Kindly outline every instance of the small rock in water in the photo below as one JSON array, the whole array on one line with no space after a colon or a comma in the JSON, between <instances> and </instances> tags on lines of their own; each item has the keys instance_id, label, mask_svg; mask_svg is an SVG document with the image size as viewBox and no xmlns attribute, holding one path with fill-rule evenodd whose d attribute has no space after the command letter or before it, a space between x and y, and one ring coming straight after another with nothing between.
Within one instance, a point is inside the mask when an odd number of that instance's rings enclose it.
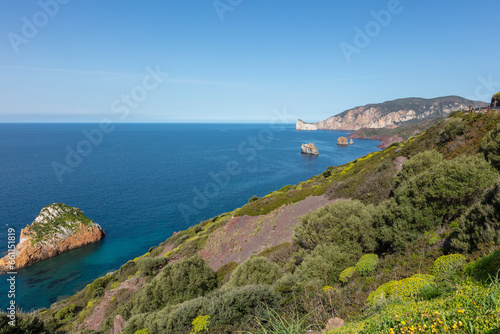
<instances>
[{"instance_id":1,"label":"small rock in water","mask_svg":"<svg viewBox=\"0 0 500 334\"><path fill-rule=\"evenodd\" d=\"M349 145L348 141L346 137L339 137L337 141L337 145L341 146L345 146Z\"/></svg>"},{"instance_id":2,"label":"small rock in water","mask_svg":"<svg viewBox=\"0 0 500 334\"><path fill-rule=\"evenodd\" d=\"M315 155L319 155L319 152L315 145L312 143L308 143L310 144L302 144L301 148L301 152L305 154Z\"/></svg>"}]
</instances>

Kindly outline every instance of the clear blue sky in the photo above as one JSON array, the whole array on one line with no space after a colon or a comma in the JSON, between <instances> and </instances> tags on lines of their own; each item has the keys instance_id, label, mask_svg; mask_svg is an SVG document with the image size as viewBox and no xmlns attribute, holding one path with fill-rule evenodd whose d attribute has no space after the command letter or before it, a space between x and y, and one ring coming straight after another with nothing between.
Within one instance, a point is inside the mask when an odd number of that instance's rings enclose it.
<instances>
[{"instance_id":1,"label":"clear blue sky","mask_svg":"<svg viewBox=\"0 0 500 334\"><path fill-rule=\"evenodd\" d=\"M96 122L106 117L116 121L207 122L265 122L273 117L273 109L287 107L288 113L309 121L317 121L355 106L412 96L427 98L448 95L487 100L492 90L500 90L500 51L498 19L500 4L498 0L465 1L461 0L401 0L397 8L395 1L363 0L222 0L218 1L170 0L133 1L61 0L57 12L52 3L57 0L26 1L6 0L0 3L0 122L34 122L43 121ZM139 93L148 66L168 73L159 86L149 91L126 116L116 112L123 94ZM394 11L381 25L370 12ZM362 32L369 28L369 41L355 41L357 26ZM348 62L341 47L348 44L357 49ZM480 78L494 80L492 88L485 87ZM25 26L38 24L36 33ZM40 3L49 4L45 12Z\"/></svg>"}]
</instances>

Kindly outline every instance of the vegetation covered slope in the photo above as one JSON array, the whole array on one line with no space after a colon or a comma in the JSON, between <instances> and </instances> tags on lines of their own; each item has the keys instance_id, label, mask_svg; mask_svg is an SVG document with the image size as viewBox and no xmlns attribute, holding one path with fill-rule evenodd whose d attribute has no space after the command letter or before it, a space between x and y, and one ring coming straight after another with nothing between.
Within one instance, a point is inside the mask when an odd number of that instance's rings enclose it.
<instances>
[{"instance_id":1,"label":"vegetation covered slope","mask_svg":"<svg viewBox=\"0 0 500 334\"><path fill-rule=\"evenodd\" d=\"M437 125L401 144L370 154L342 166L328 168L325 172L297 185L285 187L262 198L254 198L243 207L201 223L172 237L143 256L128 262L112 274L99 278L77 294L50 308L25 317L24 321L38 321L40 332L61 332L109 333L119 315L126 323L122 333L230 333L238 330L256 333L304 333L308 330L323 330L331 317L343 318L347 325L334 331L349 333L435 332L483 333L500 328L499 282L495 277L500 267L500 180L495 158L500 152L500 114L472 114L457 111ZM256 216L269 213L285 204L296 203L311 195L324 195L338 201L308 213L296 227L293 242L267 249L243 263L228 262L216 272L199 256L211 234L229 227L235 218L247 215ZM104 311L98 326L85 326L89 317L96 316L96 305ZM408 159L401 167L396 163Z\"/></svg>"}]
</instances>

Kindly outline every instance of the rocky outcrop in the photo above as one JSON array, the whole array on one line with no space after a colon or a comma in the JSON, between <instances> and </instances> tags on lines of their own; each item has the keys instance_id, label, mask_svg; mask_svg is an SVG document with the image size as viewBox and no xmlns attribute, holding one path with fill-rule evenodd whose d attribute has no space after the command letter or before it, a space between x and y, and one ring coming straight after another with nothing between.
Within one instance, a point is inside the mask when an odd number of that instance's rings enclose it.
<instances>
[{"instance_id":1,"label":"rocky outcrop","mask_svg":"<svg viewBox=\"0 0 500 334\"><path fill-rule=\"evenodd\" d=\"M350 145L353 145L353 139L351 138L349 142Z\"/></svg>"},{"instance_id":2,"label":"rocky outcrop","mask_svg":"<svg viewBox=\"0 0 500 334\"><path fill-rule=\"evenodd\" d=\"M491 104L490 106L493 108L500 108L500 92L496 94L492 97Z\"/></svg>"},{"instance_id":3,"label":"rocky outcrop","mask_svg":"<svg viewBox=\"0 0 500 334\"><path fill-rule=\"evenodd\" d=\"M394 127L399 124L406 122L447 116L451 112L460 109L468 109L469 105L474 108L488 106L483 102L469 100L456 96L449 96L434 99L412 98L394 100L378 104L371 104L354 108L347 110L340 114L319 122L313 123L308 123L298 120L296 124L296 130L357 130L361 128L381 128Z\"/></svg>"},{"instance_id":4,"label":"rocky outcrop","mask_svg":"<svg viewBox=\"0 0 500 334\"><path fill-rule=\"evenodd\" d=\"M345 137L339 137L337 141L337 145L342 146L348 146L349 144L348 139Z\"/></svg>"},{"instance_id":5,"label":"rocky outcrop","mask_svg":"<svg viewBox=\"0 0 500 334\"><path fill-rule=\"evenodd\" d=\"M296 130L318 130L318 128L317 124L313 123L307 123L303 121L300 119L298 119L296 125Z\"/></svg>"},{"instance_id":6,"label":"rocky outcrop","mask_svg":"<svg viewBox=\"0 0 500 334\"><path fill-rule=\"evenodd\" d=\"M14 250L15 260L14 269L9 266L9 254L0 260L0 272L9 271L31 265L37 262L85 245L101 240L105 234L104 230L97 224L86 217L80 209L71 207L61 203L57 203L43 208L32 224L21 230L19 241Z\"/></svg>"},{"instance_id":7,"label":"rocky outcrop","mask_svg":"<svg viewBox=\"0 0 500 334\"><path fill-rule=\"evenodd\" d=\"M317 155L319 155L319 152L315 145L312 143L308 143L310 144L302 144L301 148L301 152L304 154Z\"/></svg>"},{"instance_id":8,"label":"rocky outcrop","mask_svg":"<svg viewBox=\"0 0 500 334\"><path fill-rule=\"evenodd\" d=\"M110 334L118 334L122 333L126 325L126 321L124 320L122 316L118 315L114 317L114 325L113 329L110 330Z\"/></svg>"}]
</instances>

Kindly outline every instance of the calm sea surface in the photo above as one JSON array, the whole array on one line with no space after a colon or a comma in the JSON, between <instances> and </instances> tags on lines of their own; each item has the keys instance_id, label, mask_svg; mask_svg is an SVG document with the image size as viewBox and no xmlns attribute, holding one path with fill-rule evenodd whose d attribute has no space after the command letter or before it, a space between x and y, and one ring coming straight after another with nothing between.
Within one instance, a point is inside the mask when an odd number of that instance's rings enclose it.
<instances>
[{"instance_id":1,"label":"calm sea surface","mask_svg":"<svg viewBox=\"0 0 500 334\"><path fill-rule=\"evenodd\" d=\"M100 242L69 252L18 271L16 279L16 303L25 310L49 306L57 300L74 293L101 275L117 269L128 260L143 254L149 249L170 237L174 231L182 230L201 221L244 205L252 195L262 196L285 185L298 183L324 171L329 166L340 165L377 150L378 140L355 140L354 145L342 148L336 145L337 137L349 135L349 131L296 131L293 124L283 125L279 128L264 124L115 124L113 129L99 136L97 124L0 124L0 250L7 250L7 228L15 227L18 239L21 229L32 222L45 205L60 202L79 208L89 217L105 229L106 237ZM318 157L301 155L300 145L313 141L321 153ZM4 274L0 279L0 308L7 308L7 278Z\"/></svg>"}]
</instances>

